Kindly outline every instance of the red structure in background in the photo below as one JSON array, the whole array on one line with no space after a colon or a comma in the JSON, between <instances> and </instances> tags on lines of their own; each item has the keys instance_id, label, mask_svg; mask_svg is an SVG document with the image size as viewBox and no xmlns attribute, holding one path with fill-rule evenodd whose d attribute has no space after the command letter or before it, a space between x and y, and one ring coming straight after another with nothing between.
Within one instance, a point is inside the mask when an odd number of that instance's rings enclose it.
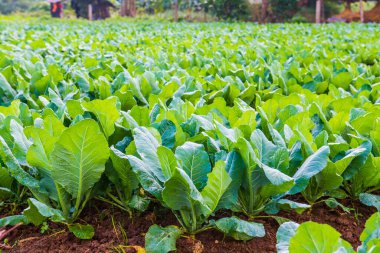
<instances>
[{"instance_id":1,"label":"red structure in background","mask_svg":"<svg viewBox=\"0 0 380 253\"><path fill-rule=\"evenodd\" d=\"M63 16L63 6L62 2L58 1L60 2L50 3L51 7L51 16L54 18L62 18Z\"/></svg>"}]
</instances>

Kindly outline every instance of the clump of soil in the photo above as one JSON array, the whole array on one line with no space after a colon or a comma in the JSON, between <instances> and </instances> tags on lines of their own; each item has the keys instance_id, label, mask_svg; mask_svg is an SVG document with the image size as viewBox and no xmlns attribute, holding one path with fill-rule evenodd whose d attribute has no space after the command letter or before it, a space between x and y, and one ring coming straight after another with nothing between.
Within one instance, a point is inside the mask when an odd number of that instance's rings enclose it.
<instances>
[{"instance_id":1,"label":"clump of soil","mask_svg":"<svg viewBox=\"0 0 380 253\"><path fill-rule=\"evenodd\" d=\"M364 12L364 21L367 22L375 22L380 23L380 2L379 2L370 10ZM353 12L352 10L346 9L343 12L333 17L333 18L346 20L346 22L356 22L360 21L360 13L358 12Z\"/></svg>"},{"instance_id":2,"label":"clump of soil","mask_svg":"<svg viewBox=\"0 0 380 253\"><path fill-rule=\"evenodd\" d=\"M360 21L360 13L356 12L353 12L353 11L349 9L345 9L343 12L333 17L340 19L346 20L347 22Z\"/></svg>"},{"instance_id":3,"label":"clump of soil","mask_svg":"<svg viewBox=\"0 0 380 253\"><path fill-rule=\"evenodd\" d=\"M144 237L150 226L155 223L162 226L173 225L179 225L173 214L155 205L143 214L135 214L132 218L126 213L98 202L93 202L84 213L82 223L88 223L94 226L96 233L92 240L79 240L69 233L64 225L49 223L49 231L41 235L40 229L33 226L24 226L11 233L8 245L13 245L12 249L3 252L17 252L21 253L42 252L135 252L138 247L144 247ZM256 238L247 242L236 241L226 237L218 231L210 230L198 234L194 237L188 236L181 237L177 242L177 252L190 253L213 252L276 252L276 233L279 226L275 220L267 218L265 219L256 219L255 222L263 223L266 230L266 236L262 238ZM310 210L300 215L294 212L282 212L278 215L301 223L310 220L331 225L341 233L343 238L352 244L355 248L360 245L359 237L364 227L365 222L376 209L361 205L358 201L352 203L348 200L344 200L342 204L352 207L356 212L346 213L340 209L331 209L323 204L317 204ZM230 216L229 212L218 212L217 217Z\"/></svg>"},{"instance_id":4,"label":"clump of soil","mask_svg":"<svg viewBox=\"0 0 380 253\"><path fill-rule=\"evenodd\" d=\"M378 2L375 6L375 7L368 11L364 13L364 17L366 22L380 22L380 2Z\"/></svg>"}]
</instances>

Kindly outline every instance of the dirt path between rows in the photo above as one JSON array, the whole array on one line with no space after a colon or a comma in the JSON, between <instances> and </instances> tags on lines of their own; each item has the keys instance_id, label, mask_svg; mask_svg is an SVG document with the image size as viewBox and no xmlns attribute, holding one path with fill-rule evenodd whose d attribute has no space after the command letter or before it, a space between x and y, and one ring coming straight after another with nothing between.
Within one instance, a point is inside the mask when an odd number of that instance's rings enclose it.
<instances>
[{"instance_id":1,"label":"dirt path between rows","mask_svg":"<svg viewBox=\"0 0 380 253\"><path fill-rule=\"evenodd\" d=\"M96 230L96 234L92 240L85 241L77 239L65 229L62 225L50 223L48 231L44 234L40 234L40 229L33 226L26 226L19 228L8 237L8 245L13 245L12 249L3 252L37 253L50 252L74 252L78 253L87 252L135 252L138 247L144 247L144 236L150 226L155 223L163 226L177 224L174 215L158 206L154 206L144 213L130 218L126 213L98 202L93 202L85 211L82 222L92 224ZM262 238L256 238L247 242L235 241L229 238L225 238L223 234L217 231L211 230L198 234L195 238L188 236L180 238L177 242L177 252L193 252L197 253L204 252L216 253L225 252L276 252L276 232L279 225L274 219L258 219L254 221L263 223L266 229L266 236ZM280 216L291 219L299 223L310 220L331 225L341 233L343 238L352 244L355 248L360 245L359 237L369 216L374 213L375 209L345 200L343 204L356 210L346 214L342 209L331 209L323 204L314 205L313 209L300 215L294 212L281 212ZM228 216L228 213L219 212L217 216Z\"/></svg>"}]
</instances>

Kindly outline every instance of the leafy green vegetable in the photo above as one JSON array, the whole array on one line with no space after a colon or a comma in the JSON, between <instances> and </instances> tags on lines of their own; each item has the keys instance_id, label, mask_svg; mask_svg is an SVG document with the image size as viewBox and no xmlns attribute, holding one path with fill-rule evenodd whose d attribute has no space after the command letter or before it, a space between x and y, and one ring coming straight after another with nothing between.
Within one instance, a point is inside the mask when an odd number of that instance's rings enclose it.
<instances>
[{"instance_id":1,"label":"leafy green vegetable","mask_svg":"<svg viewBox=\"0 0 380 253\"><path fill-rule=\"evenodd\" d=\"M104 100L93 100L89 102L85 102L83 103L83 107L87 110L93 113L99 121L102 130L107 138L113 134L115 130L115 123L119 118L120 113L119 112L117 108L117 103L118 101L116 97L109 97L108 99Z\"/></svg>"},{"instance_id":2,"label":"leafy green vegetable","mask_svg":"<svg viewBox=\"0 0 380 253\"><path fill-rule=\"evenodd\" d=\"M70 231L82 238L92 238L93 228L75 223L91 198L99 199L130 213L145 210L152 201L173 212L181 226L181 232L192 234L211 228L216 228L237 239L247 240L264 234L261 225L228 216L214 222L211 218L222 209L253 218L263 212L270 215L291 210L301 213L315 203L324 201L328 206L351 210L338 202L339 198L359 199L367 205L379 208L376 194L380 184L380 95L379 30L372 24L335 24L317 27L305 24L275 24L260 26L248 23L177 24L136 22L126 24L115 20L94 25L62 21L58 25L41 20L20 22L0 22L1 33L0 52L0 199L5 205L22 204L30 197L23 215L1 222L11 225L17 222L41 224L47 219L68 224ZM329 250L347 246L334 231L324 226L306 225L296 232L296 225L287 223L295 241L311 243L307 231L318 239L314 249L319 249L320 239L332 238ZM178 229L153 227L155 234L166 234L171 230L175 235L162 241L162 251L173 251ZM363 242L362 252L378 249L379 240L375 229ZM279 235L285 239L278 249L284 251L298 246L288 246L291 240L280 227ZM293 194L301 194L309 204L292 201ZM147 242L154 251L155 237L150 234ZM278 216L274 218L283 223L288 220Z\"/></svg>"},{"instance_id":3,"label":"leafy green vegetable","mask_svg":"<svg viewBox=\"0 0 380 253\"><path fill-rule=\"evenodd\" d=\"M158 252L156 253L175 251L176 249L176 240L181 236L182 232L179 228L175 227L176 226L161 227L157 225L152 225L149 229L146 235L145 240L145 246L147 253L153 253Z\"/></svg>"},{"instance_id":4,"label":"leafy green vegetable","mask_svg":"<svg viewBox=\"0 0 380 253\"><path fill-rule=\"evenodd\" d=\"M10 226L14 226L21 223L24 224L29 224L30 221L25 217L27 216L21 215L13 215L15 216L11 216L5 217L0 219L0 227L4 227L10 225Z\"/></svg>"},{"instance_id":5,"label":"leafy green vegetable","mask_svg":"<svg viewBox=\"0 0 380 253\"><path fill-rule=\"evenodd\" d=\"M181 146L176 149L175 155L180 164L181 168L185 171L198 189L202 189L205 187L207 180L207 175L211 170L211 166L207 152L204 149L202 145L194 143L188 142Z\"/></svg>"},{"instance_id":6,"label":"leafy green vegetable","mask_svg":"<svg viewBox=\"0 0 380 253\"><path fill-rule=\"evenodd\" d=\"M300 225L294 222L284 222L279 228L276 235L277 239L277 245L276 245L278 253L285 253L289 252L289 248L290 240L296 233L297 230L299 226Z\"/></svg>"},{"instance_id":7,"label":"leafy green vegetable","mask_svg":"<svg viewBox=\"0 0 380 253\"><path fill-rule=\"evenodd\" d=\"M237 240L249 240L253 238L254 237L264 237L265 235L265 230L263 225L258 223L244 221L234 216L233 217L223 218L216 221L215 224L216 228Z\"/></svg>"},{"instance_id":8,"label":"leafy green vegetable","mask_svg":"<svg viewBox=\"0 0 380 253\"><path fill-rule=\"evenodd\" d=\"M303 251L312 252L355 252L350 244L341 238L341 234L329 225L321 224L310 221L299 225L293 222L286 222L281 225L277 233L277 248L279 252L305 252ZM365 228L360 237L362 245L358 247L358 253L371 252L375 252L379 249L380 229L380 213L378 212L370 217L366 222Z\"/></svg>"},{"instance_id":9,"label":"leafy green vegetable","mask_svg":"<svg viewBox=\"0 0 380 253\"><path fill-rule=\"evenodd\" d=\"M58 184L64 188L66 192L70 194L75 201L74 211L72 215L74 220L83 208L83 204L87 201L90 191L96 182L100 179L101 175L104 171L106 162L109 157L109 151L107 142L104 136L100 131L95 121L91 120L83 120L64 131L56 143L50 157L52 164L52 178L56 184ZM68 215L67 210L64 210L65 215ZM64 199L60 195L59 199Z\"/></svg>"},{"instance_id":10,"label":"leafy green vegetable","mask_svg":"<svg viewBox=\"0 0 380 253\"><path fill-rule=\"evenodd\" d=\"M25 217L29 220L35 225L40 225L48 218L55 222L61 222L65 219L60 211L50 207L42 203L35 199L31 198L28 200L29 208L25 209L23 213Z\"/></svg>"},{"instance_id":11,"label":"leafy green vegetable","mask_svg":"<svg viewBox=\"0 0 380 253\"><path fill-rule=\"evenodd\" d=\"M313 252L335 252L339 250L345 250L345 252L354 252L354 251L348 242L340 238L340 234L336 230L329 226L312 222L305 222L298 227L294 235L289 242L289 252L306 252L304 251Z\"/></svg>"},{"instance_id":12,"label":"leafy green vegetable","mask_svg":"<svg viewBox=\"0 0 380 253\"><path fill-rule=\"evenodd\" d=\"M82 239L90 239L94 236L95 232L93 227L90 225L72 224L73 225L69 225L69 229L77 238Z\"/></svg>"},{"instance_id":13,"label":"leafy green vegetable","mask_svg":"<svg viewBox=\"0 0 380 253\"><path fill-rule=\"evenodd\" d=\"M369 206L374 206L379 212L380 210L380 196L372 194L366 193L361 193L359 197L361 202L366 205Z\"/></svg>"},{"instance_id":14,"label":"leafy green vegetable","mask_svg":"<svg viewBox=\"0 0 380 253\"><path fill-rule=\"evenodd\" d=\"M29 164L39 169L40 175L31 175L23 169L21 165L13 155L10 150L4 139L0 138L2 149L1 158L5 163L10 174L16 179L18 183L28 188L33 194L36 199L32 198L28 200L29 206L24 212L24 216L37 225L41 224L45 219L50 219L56 222L66 222L70 223L76 220L89 198L94 185L99 181L104 169L109 156L109 151L107 141L94 120L87 119L71 126L62 132L50 131L54 128L49 128L50 134L48 128L42 129L34 127L27 130L28 134L34 141L27 152L27 159ZM49 134L60 135L57 139Z\"/></svg>"}]
</instances>

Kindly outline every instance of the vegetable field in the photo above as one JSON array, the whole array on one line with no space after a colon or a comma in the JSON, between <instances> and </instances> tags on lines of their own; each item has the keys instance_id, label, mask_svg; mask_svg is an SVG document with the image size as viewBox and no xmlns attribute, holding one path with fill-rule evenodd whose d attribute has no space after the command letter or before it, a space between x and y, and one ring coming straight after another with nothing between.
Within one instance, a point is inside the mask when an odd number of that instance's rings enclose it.
<instances>
[{"instance_id":1,"label":"vegetable field","mask_svg":"<svg viewBox=\"0 0 380 253\"><path fill-rule=\"evenodd\" d=\"M17 252L166 252L236 252L380 252L380 28L376 24L288 25L222 24L182 24L109 21L89 23L80 21L50 23L33 21L1 21L0 27L0 250Z\"/></svg>"}]
</instances>

